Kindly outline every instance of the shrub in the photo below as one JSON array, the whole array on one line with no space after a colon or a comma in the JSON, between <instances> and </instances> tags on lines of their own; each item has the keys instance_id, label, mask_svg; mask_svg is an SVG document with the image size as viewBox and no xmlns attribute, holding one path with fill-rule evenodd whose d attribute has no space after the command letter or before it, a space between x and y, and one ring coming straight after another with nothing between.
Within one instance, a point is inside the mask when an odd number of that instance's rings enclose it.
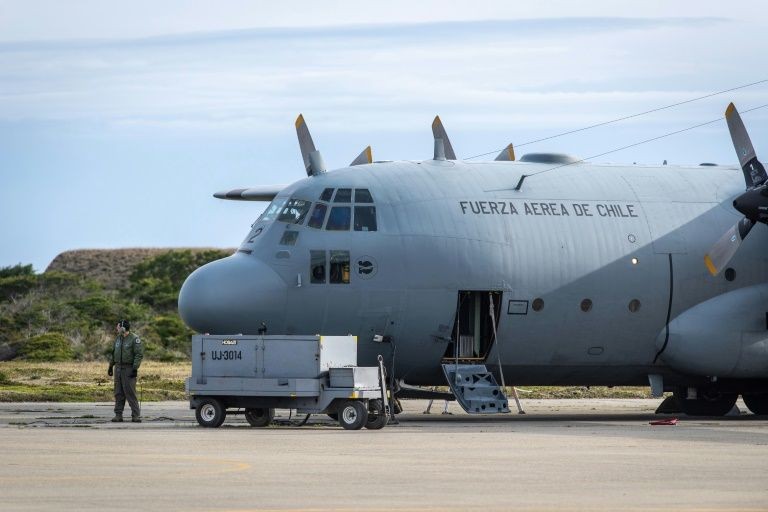
<instances>
[{"instance_id":1,"label":"shrub","mask_svg":"<svg viewBox=\"0 0 768 512\"><path fill-rule=\"evenodd\" d=\"M186 277L197 268L209 262L228 256L231 253L227 251L213 250L197 251L184 250L178 251L170 251L151 258L137 265L130 277L131 285L130 290L132 295L142 302L163 310L175 310L179 291Z\"/></svg>"},{"instance_id":2,"label":"shrub","mask_svg":"<svg viewBox=\"0 0 768 512\"><path fill-rule=\"evenodd\" d=\"M34 276L34 272L32 264L24 265L19 264L12 266L0 267L0 278L14 277L21 276Z\"/></svg>"},{"instance_id":3,"label":"shrub","mask_svg":"<svg viewBox=\"0 0 768 512\"><path fill-rule=\"evenodd\" d=\"M52 332L36 336L20 344L18 354L21 358L32 361L44 362L57 361L65 361L73 359L74 353L70 341L63 334Z\"/></svg>"}]
</instances>

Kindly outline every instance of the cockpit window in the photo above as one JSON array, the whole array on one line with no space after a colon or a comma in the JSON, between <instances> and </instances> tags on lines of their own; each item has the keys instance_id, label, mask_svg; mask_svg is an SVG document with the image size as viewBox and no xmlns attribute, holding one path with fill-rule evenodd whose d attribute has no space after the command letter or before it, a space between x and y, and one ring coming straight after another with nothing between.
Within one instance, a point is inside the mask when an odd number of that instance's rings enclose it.
<instances>
[{"instance_id":1,"label":"cockpit window","mask_svg":"<svg viewBox=\"0 0 768 512\"><path fill-rule=\"evenodd\" d=\"M320 200L323 201L330 202L331 199L333 194L334 190L333 188L328 188L324 189L320 197Z\"/></svg>"},{"instance_id":2,"label":"cockpit window","mask_svg":"<svg viewBox=\"0 0 768 512\"><path fill-rule=\"evenodd\" d=\"M280 241L280 245L288 245L290 246L295 245L299 235L299 231L294 231L287 229L283 234Z\"/></svg>"},{"instance_id":3,"label":"cockpit window","mask_svg":"<svg viewBox=\"0 0 768 512\"><path fill-rule=\"evenodd\" d=\"M349 284L350 280L350 256L349 251L340 251L332 250L330 253L330 261L329 282L332 284Z\"/></svg>"},{"instance_id":4,"label":"cockpit window","mask_svg":"<svg viewBox=\"0 0 768 512\"><path fill-rule=\"evenodd\" d=\"M316 203L313 210L308 223L308 227L312 228L321 229L323 225L327 211L327 205L322 203Z\"/></svg>"},{"instance_id":5,"label":"cockpit window","mask_svg":"<svg viewBox=\"0 0 768 512\"><path fill-rule=\"evenodd\" d=\"M351 207L347 206L340 206L338 207L332 207L331 210L326 227L326 230L333 231L345 231L350 229L351 213Z\"/></svg>"},{"instance_id":6,"label":"cockpit window","mask_svg":"<svg viewBox=\"0 0 768 512\"><path fill-rule=\"evenodd\" d=\"M334 200L334 202L339 203L348 203L352 202L352 190L348 188L341 188L337 190Z\"/></svg>"},{"instance_id":7,"label":"cockpit window","mask_svg":"<svg viewBox=\"0 0 768 512\"><path fill-rule=\"evenodd\" d=\"M274 199L265 210L259 217L254 224L263 221L270 221L274 219L280 211L287 200L285 197Z\"/></svg>"},{"instance_id":8,"label":"cockpit window","mask_svg":"<svg viewBox=\"0 0 768 512\"><path fill-rule=\"evenodd\" d=\"M301 224L304 220L308 212L311 205L310 201L299 199L292 199L283 207L278 219L278 221L286 222L294 224Z\"/></svg>"},{"instance_id":9,"label":"cockpit window","mask_svg":"<svg viewBox=\"0 0 768 512\"><path fill-rule=\"evenodd\" d=\"M375 206L355 206L354 230L357 231L377 231L376 212Z\"/></svg>"},{"instance_id":10,"label":"cockpit window","mask_svg":"<svg viewBox=\"0 0 768 512\"><path fill-rule=\"evenodd\" d=\"M373 199L368 189L355 189L355 203L373 203Z\"/></svg>"}]
</instances>

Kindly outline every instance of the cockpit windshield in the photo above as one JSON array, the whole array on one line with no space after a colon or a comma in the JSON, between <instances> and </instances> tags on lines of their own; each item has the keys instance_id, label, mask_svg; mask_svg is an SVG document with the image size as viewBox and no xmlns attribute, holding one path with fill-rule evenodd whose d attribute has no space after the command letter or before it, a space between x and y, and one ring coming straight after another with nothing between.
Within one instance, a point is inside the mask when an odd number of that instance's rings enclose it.
<instances>
[{"instance_id":1,"label":"cockpit windshield","mask_svg":"<svg viewBox=\"0 0 768 512\"><path fill-rule=\"evenodd\" d=\"M277 221L280 221L295 224L302 224L311 206L311 202L300 199L292 199L283 207Z\"/></svg>"},{"instance_id":2,"label":"cockpit windshield","mask_svg":"<svg viewBox=\"0 0 768 512\"><path fill-rule=\"evenodd\" d=\"M282 198L275 198L264 211L259 217L254 224L262 221L266 222L274 220L285 204L288 199L284 197Z\"/></svg>"}]
</instances>

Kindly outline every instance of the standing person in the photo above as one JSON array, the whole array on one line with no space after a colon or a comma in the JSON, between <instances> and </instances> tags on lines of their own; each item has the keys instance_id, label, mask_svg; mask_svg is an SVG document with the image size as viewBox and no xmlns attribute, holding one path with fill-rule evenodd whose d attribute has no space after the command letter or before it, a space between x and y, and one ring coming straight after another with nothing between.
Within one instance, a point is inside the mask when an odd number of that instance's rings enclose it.
<instances>
[{"instance_id":1,"label":"standing person","mask_svg":"<svg viewBox=\"0 0 768 512\"><path fill-rule=\"evenodd\" d=\"M114 376L115 414L111 422L122 422L126 398L131 409L132 422L141 423L140 406L136 394L136 387L137 373L143 358L143 346L139 337L130 332L130 322L122 319L116 326L117 335L110 356L108 375Z\"/></svg>"}]
</instances>

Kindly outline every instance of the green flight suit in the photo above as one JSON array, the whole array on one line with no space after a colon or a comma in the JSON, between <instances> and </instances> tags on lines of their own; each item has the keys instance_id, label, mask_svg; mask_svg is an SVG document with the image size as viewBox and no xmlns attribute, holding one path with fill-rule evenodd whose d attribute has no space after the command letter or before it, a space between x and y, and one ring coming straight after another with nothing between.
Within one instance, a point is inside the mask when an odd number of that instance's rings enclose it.
<instances>
[{"instance_id":1,"label":"green flight suit","mask_svg":"<svg viewBox=\"0 0 768 512\"><path fill-rule=\"evenodd\" d=\"M133 370L139 370L143 357L144 347L138 336L129 332L125 336L119 335L114 342L113 349L110 355L110 366L114 366L114 386L115 404L114 411L116 416L122 416L126 400L129 404L133 418L140 418L140 405L136 395L136 378L130 376Z\"/></svg>"}]
</instances>

